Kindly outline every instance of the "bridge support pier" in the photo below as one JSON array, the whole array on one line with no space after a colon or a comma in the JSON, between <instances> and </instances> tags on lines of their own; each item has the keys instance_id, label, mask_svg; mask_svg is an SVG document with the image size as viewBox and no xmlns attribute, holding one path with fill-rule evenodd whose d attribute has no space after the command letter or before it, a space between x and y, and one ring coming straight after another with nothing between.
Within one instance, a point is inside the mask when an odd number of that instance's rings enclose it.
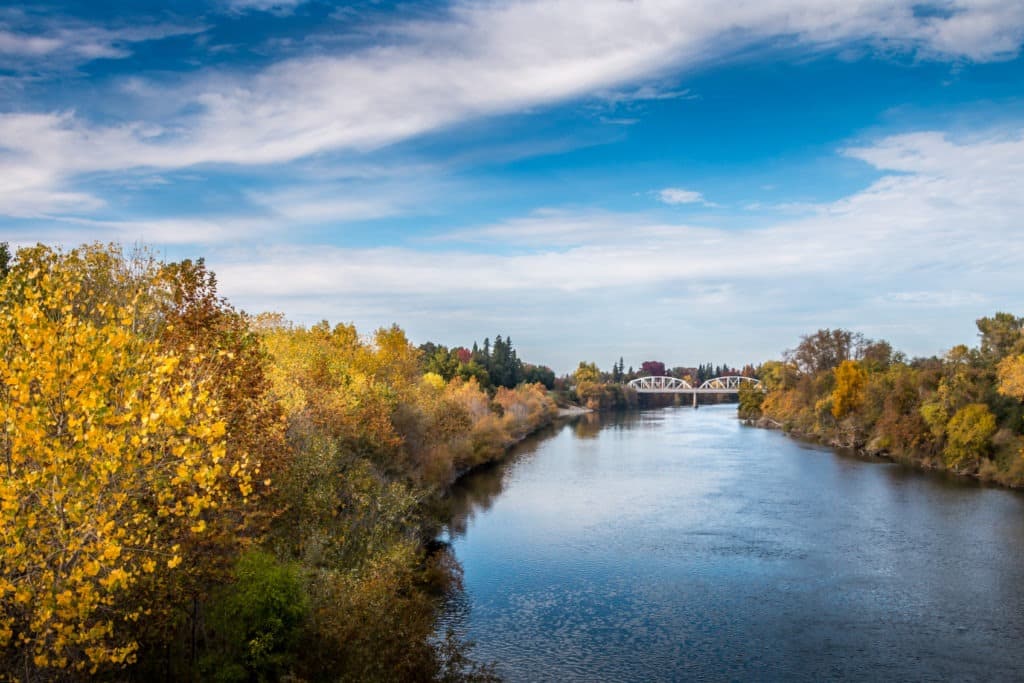
<instances>
[{"instance_id":1,"label":"bridge support pier","mask_svg":"<svg viewBox=\"0 0 1024 683\"><path fill-rule=\"evenodd\" d=\"M694 409L698 408L698 394L694 391L692 395L693 397L693 407Z\"/></svg>"}]
</instances>

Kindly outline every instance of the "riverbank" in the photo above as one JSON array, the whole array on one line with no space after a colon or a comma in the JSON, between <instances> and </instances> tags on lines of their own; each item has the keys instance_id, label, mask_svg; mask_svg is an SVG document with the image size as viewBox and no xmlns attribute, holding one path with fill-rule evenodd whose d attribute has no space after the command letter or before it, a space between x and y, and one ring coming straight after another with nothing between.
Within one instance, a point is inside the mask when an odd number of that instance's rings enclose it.
<instances>
[{"instance_id":1,"label":"riverbank","mask_svg":"<svg viewBox=\"0 0 1024 683\"><path fill-rule=\"evenodd\" d=\"M589 413L595 412L594 409L581 407L577 405L570 405L566 407L559 407L557 416L560 418L564 418L573 417Z\"/></svg>"},{"instance_id":2,"label":"riverbank","mask_svg":"<svg viewBox=\"0 0 1024 683\"><path fill-rule=\"evenodd\" d=\"M577 416L591 411L574 406L567 408L559 408L553 401L544 406L544 411L533 421L526 428L515 431L509 431L503 440L500 449L494 448L488 448L485 455L454 471L448 481L439 491L441 497L448 495L455 484L465 477L480 469L488 467L505 459L513 448L527 439L553 424L556 419Z\"/></svg>"},{"instance_id":3,"label":"riverbank","mask_svg":"<svg viewBox=\"0 0 1024 683\"><path fill-rule=\"evenodd\" d=\"M909 359L883 340L871 340L847 330L822 330L803 337L796 348L785 353L783 360L764 362L757 371L762 387L740 390L740 417L772 420L767 425L836 447L850 449L928 470L938 470L1018 489L1024 481L1024 319L1003 312L976 321L981 343L976 347L957 345L940 357Z\"/></svg>"},{"instance_id":4,"label":"riverbank","mask_svg":"<svg viewBox=\"0 0 1024 683\"><path fill-rule=\"evenodd\" d=\"M884 449L874 449L866 445L851 445L834 438L830 438L786 428L781 422L763 416L756 419L740 418L741 423L758 428L781 432L785 435L796 440L817 444L871 458L877 458L927 472L940 472L957 477L970 479L1012 490L1024 490L1024 485L1019 481L1005 481L994 475L989 471L958 471L947 468L939 461L922 455L918 457L897 455Z\"/></svg>"}]
</instances>

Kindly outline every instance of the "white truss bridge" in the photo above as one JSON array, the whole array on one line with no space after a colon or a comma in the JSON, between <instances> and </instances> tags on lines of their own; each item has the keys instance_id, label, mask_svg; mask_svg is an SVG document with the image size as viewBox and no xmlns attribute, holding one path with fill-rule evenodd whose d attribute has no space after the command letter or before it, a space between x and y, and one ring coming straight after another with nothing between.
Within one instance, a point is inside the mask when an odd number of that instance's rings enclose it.
<instances>
[{"instance_id":1,"label":"white truss bridge","mask_svg":"<svg viewBox=\"0 0 1024 683\"><path fill-rule=\"evenodd\" d=\"M695 401L698 394L737 394L742 383L758 387L762 387L760 381L756 379L742 376L728 376L709 379L697 387L682 379L662 376L648 376L632 380L626 384L638 393L654 393L693 394Z\"/></svg>"}]
</instances>

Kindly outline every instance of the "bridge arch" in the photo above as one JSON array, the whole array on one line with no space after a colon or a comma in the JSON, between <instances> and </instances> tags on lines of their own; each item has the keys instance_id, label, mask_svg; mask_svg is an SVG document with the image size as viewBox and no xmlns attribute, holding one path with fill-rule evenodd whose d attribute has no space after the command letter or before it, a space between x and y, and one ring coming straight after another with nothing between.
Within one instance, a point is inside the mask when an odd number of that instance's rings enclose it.
<instances>
[{"instance_id":1,"label":"bridge arch","mask_svg":"<svg viewBox=\"0 0 1024 683\"><path fill-rule=\"evenodd\" d=\"M697 393L718 394L737 393L741 385L745 383L757 387L762 387L761 383L758 379L742 376L727 376L709 379L698 387L694 387L685 380L673 377L661 376L647 376L634 379L628 382L626 386L640 393Z\"/></svg>"},{"instance_id":2,"label":"bridge arch","mask_svg":"<svg viewBox=\"0 0 1024 683\"><path fill-rule=\"evenodd\" d=\"M725 389L738 390L742 383L747 383L753 386L760 387L761 383L758 379L742 376L725 376L709 379L700 385L699 389Z\"/></svg>"},{"instance_id":3,"label":"bridge arch","mask_svg":"<svg viewBox=\"0 0 1024 683\"><path fill-rule=\"evenodd\" d=\"M680 393L693 391L693 386L686 381L675 377L655 376L647 376L634 379L627 383L627 386L641 393Z\"/></svg>"}]
</instances>

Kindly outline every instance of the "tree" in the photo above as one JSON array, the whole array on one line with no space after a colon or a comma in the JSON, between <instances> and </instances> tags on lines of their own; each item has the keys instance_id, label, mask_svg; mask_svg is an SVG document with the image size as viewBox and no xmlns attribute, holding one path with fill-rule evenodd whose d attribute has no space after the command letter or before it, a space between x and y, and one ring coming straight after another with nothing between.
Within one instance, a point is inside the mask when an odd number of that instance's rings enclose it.
<instances>
[{"instance_id":1,"label":"tree","mask_svg":"<svg viewBox=\"0 0 1024 683\"><path fill-rule=\"evenodd\" d=\"M863 405L868 381L868 373L857 361L845 360L834 370L835 380L835 387L831 395L832 404L831 411L835 419L840 419L851 413L856 411Z\"/></svg>"},{"instance_id":2,"label":"tree","mask_svg":"<svg viewBox=\"0 0 1024 683\"><path fill-rule=\"evenodd\" d=\"M862 366L872 371L879 371L887 369L892 363L896 356L891 345L882 339L877 341L867 341L862 349L861 356Z\"/></svg>"},{"instance_id":3,"label":"tree","mask_svg":"<svg viewBox=\"0 0 1024 683\"><path fill-rule=\"evenodd\" d=\"M581 361L573 376L576 383L581 384L585 382L590 382L595 383L600 381L600 373L595 363L589 363Z\"/></svg>"},{"instance_id":4,"label":"tree","mask_svg":"<svg viewBox=\"0 0 1024 683\"><path fill-rule=\"evenodd\" d=\"M475 360L472 360L468 363L463 363L459 365L457 375L460 378L464 381L474 380L482 387L490 387L492 384L490 376L486 369Z\"/></svg>"},{"instance_id":5,"label":"tree","mask_svg":"<svg viewBox=\"0 0 1024 683\"><path fill-rule=\"evenodd\" d=\"M210 358L199 349L187 357L167 349L154 337L142 335L161 320L159 279L148 262L135 274L114 250L91 247L64 253L40 247L19 251L15 264L0 285L0 424L6 425L0 439L0 598L0 666L51 678L61 669L90 673L133 661L138 645L131 632L150 607L129 599L135 586L183 570L183 546L208 533L209 521L239 493L243 499L252 493L257 466L241 453L228 468L225 413L207 371Z\"/></svg>"},{"instance_id":6,"label":"tree","mask_svg":"<svg viewBox=\"0 0 1024 683\"><path fill-rule=\"evenodd\" d=\"M946 428L947 441L944 453L946 464L953 468L959 468L963 465L976 464L991 449L991 437L995 434L997 426L995 417L985 404L975 403L963 407L951 418Z\"/></svg>"},{"instance_id":7,"label":"tree","mask_svg":"<svg viewBox=\"0 0 1024 683\"><path fill-rule=\"evenodd\" d=\"M762 415L762 406L765 396L764 390L760 387L750 382L740 382L738 389L738 395L739 401L738 414L741 419L756 419Z\"/></svg>"},{"instance_id":8,"label":"tree","mask_svg":"<svg viewBox=\"0 0 1024 683\"><path fill-rule=\"evenodd\" d=\"M12 258L8 243L6 242L0 242L0 279L3 279L9 273Z\"/></svg>"},{"instance_id":9,"label":"tree","mask_svg":"<svg viewBox=\"0 0 1024 683\"><path fill-rule=\"evenodd\" d=\"M665 364L660 361L643 361L640 371L641 375L654 376L666 376L666 371Z\"/></svg>"},{"instance_id":10,"label":"tree","mask_svg":"<svg viewBox=\"0 0 1024 683\"><path fill-rule=\"evenodd\" d=\"M796 348L786 352L785 360L794 363L802 374L813 374L832 370L845 360L854 359L865 342L861 334L841 329L821 329L813 334L802 336L800 344Z\"/></svg>"},{"instance_id":11,"label":"tree","mask_svg":"<svg viewBox=\"0 0 1024 683\"><path fill-rule=\"evenodd\" d=\"M998 365L999 393L1024 401L1024 354L1004 358Z\"/></svg>"},{"instance_id":12,"label":"tree","mask_svg":"<svg viewBox=\"0 0 1024 683\"><path fill-rule=\"evenodd\" d=\"M1024 351L1022 333L1024 326L1024 319L1005 312L997 312L994 316L980 318L976 322L981 340L980 351L983 358L990 362L995 363L1011 353Z\"/></svg>"},{"instance_id":13,"label":"tree","mask_svg":"<svg viewBox=\"0 0 1024 683\"><path fill-rule=\"evenodd\" d=\"M141 582L133 599L152 605L152 616L139 624L136 633L142 647L140 657L150 667L169 666L167 643L187 640L188 658L195 664L194 632L202 624L202 610L214 586L228 579L236 558L243 548L266 532L276 511L271 483L280 474L288 454L281 407L272 395L267 352L249 317L233 309L217 291L216 277L201 260L158 264L154 281L159 290L157 320L161 322L153 332L161 347L182 357L181 367L194 367L197 374L206 380L211 399L218 403L225 426L226 453L221 464L226 472L247 465L255 475L247 492L230 487L228 496L208 518L205 534L185 538L181 545L183 571ZM181 375L180 382L191 381L188 375Z\"/></svg>"},{"instance_id":14,"label":"tree","mask_svg":"<svg viewBox=\"0 0 1024 683\"><path fill-rule=\"evenodd\" d=\"M537 366L530 364L524 365L524 382L531 384L540 383L548 389L553 389L555 379L555 375L553 370L545 366Z\"/></svg>"},{"instance_id":15,"label":"tree","mask_svg":"<svg viewBox=\"0 0 1024 683\"><path fill-rule=\"evenodd\" d=\"M449 351L447 347L441 346L435 346L432 354L428 357L426 365L426 371L438 374L446 381L450 381L458 372L460 363L456 355Z\"/></svg>"},{"instance_id":16,"label":"tree","mask_svg":"<svg viewBox=\"0 0 1024 683\"><path fill-rule=\"evenodd\" d=\"M271 554L252 549L241 556L235 569L234 582L221 591L210 614L209 626L213 632L214 650L204 658L203 668L218 681L277 681L289 673L296 657L302 625L309 611L308 597L296 565L278 563Z\"/></svg>"},{"instance_id":17,"label":"tree","mask_svg":"<svg viewBox=\"0 0 1024 683\"><path fill-rule=\"evenodd\" d=\"M770 392L775 390L791 388L797 382L797 370L795 366L790 363L779 361L767 361L761 367L759 378L766 390Z\"/></svg>"}]
</instances>

